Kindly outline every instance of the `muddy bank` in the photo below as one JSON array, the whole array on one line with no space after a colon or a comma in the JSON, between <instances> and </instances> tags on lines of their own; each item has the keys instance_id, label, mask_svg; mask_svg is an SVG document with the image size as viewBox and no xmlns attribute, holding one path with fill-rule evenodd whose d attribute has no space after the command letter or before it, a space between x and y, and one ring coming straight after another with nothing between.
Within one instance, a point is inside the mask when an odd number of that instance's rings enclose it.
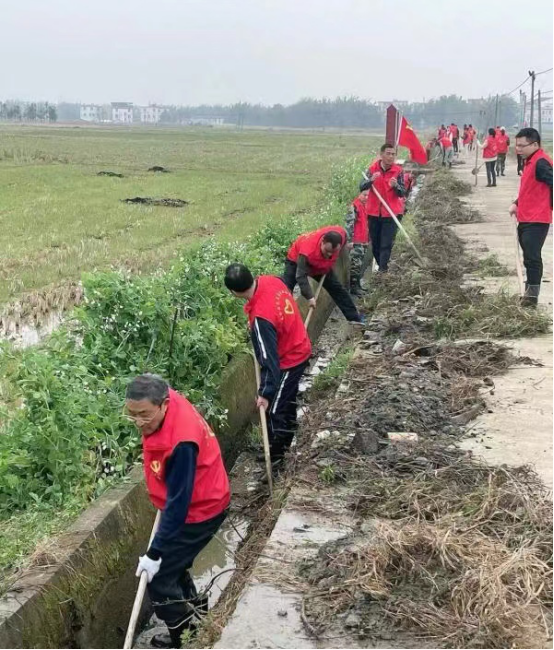
<instances>
[{"instance_id":1,"label":"muddy bank","mask_svg":"<svg viewBox=\"0 0 554 650\"><path fill-rule=\"evenodd\" d=\"M297 447L289 459L288 472L277 485L288 486L287 501L216 646L222 648L271 647L546 647L550 633L552 578L552 505L549 493L531 468L494 467L479 462L458 447L463 437L471 433L471 420L487 406L483 396L495 390L495 378L516 363L518 367L534 362L483 336L505 336L548 327L543 315L526 313L511 296L485 296L479 287L463 288L464 275L473 264L462 244L445 225L426 218L421 210L414 219L414 234L431 262L427 268L417 267L410 252L398 242L391 274L368 277L364 308L370 315L369 327L334 390L312 395ZM444 191L450 180L441 175L435 191ZM264 612L264 627L253 621Z\"/></svg>"}]
</instances>

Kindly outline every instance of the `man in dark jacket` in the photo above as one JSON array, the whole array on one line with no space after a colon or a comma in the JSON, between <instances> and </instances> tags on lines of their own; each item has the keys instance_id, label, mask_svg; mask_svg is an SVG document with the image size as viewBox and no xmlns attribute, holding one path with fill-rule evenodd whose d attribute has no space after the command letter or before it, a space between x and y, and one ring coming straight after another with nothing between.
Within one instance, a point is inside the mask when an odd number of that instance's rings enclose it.
<instances>
[{"instance_id":1,"label":"man in dark jacket","mask_svg":"<svg viewBox=\"0 0 554 650\"><path fill-rule=\"evenodd\" d=\"M261 378L257 401L258 408L263 407L268 417L268 431L272 464L277 468L282 463L284 455L292 443L297 426L297 398L299 382L311 356L311 344L299 310L291 293L280 278L272 276L259 276L255 279L246 266L236 263L227 267L224 280L226 286L235 296L246 300L245 308L255 354L261 369Z\"/></svg>"},{"instance_id":2,"label":"man in dark jacket","mask_svg":"<svg viewBox=\"0 0 554 650\"><path fill-rule=\"evenodd\" d=\"M202 615L206 614L208 605L207 596L199 597L189 571L195 558L213 537L224 520L230 499L229 483L217 439L206 422L187 399L171 389L161 377L148 373L135 378L126 389L126 411L142 433L143 459L146 486L151 502L161 513L159 528L146 553L139 558L137 577L146 572L148 579L148 592L157 616L167 624L169 634L154 635L151 645L161 648L181 648L181 634L186 630L194 631Z\"/></svg>"},{"instance_id":3,"label":"man in dark jacket","mask_svg":"<svg viewBox=\"0 0 554 650\"><path fill-rule=\"evenodd\" d=\"M342 250L348 243L346 230L340 226L326 226L317 230L301 235L293 242L288 250L283 279L291 293L298 282L302 295L312 307L316 307L316 301L307 278L311 277L318 281L324 276L323 287L334 301L348 321L356 323L364 323L364 317L360 314L351 297L334 272L333 268Z\"/></svg>"},{"instance_id":4,"label":"man in dark jacket","mask_svg":"<svg viewBox=\"0 0 554 650\"><path fill-rule=\"evenodd\" d=\"M541 136L535 128L524 128L516 134L515 146L516 152L523 157L525 163L518 196L509 209L510 214L517 219L518 239L523 252L526 279L525 292L521 302L525 307L537 307L543 271L542 248L548 234L552 220L553 198L553 173L552 160L541 147Z\"/></svg>"}]
</instances>

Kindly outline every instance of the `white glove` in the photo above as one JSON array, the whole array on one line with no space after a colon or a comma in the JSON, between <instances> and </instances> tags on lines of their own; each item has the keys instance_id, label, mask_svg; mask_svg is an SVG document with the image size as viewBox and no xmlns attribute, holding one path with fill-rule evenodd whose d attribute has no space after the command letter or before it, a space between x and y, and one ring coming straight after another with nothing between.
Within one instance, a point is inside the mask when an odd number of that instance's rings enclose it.
<instances>
[{"instance_id":1,"label":"white glove","mask_svg":"<svg viewBox=\"0 0 554 650\"><path fill-rule=\"evenodd\" d=\"M161 565L162 559L154 560L145 555L139 557L139 561L136 573L136 577L140 577L143 572L146 572L147 576L147 582L150 583L159 570Z\"/></svg>"}]
</instances>

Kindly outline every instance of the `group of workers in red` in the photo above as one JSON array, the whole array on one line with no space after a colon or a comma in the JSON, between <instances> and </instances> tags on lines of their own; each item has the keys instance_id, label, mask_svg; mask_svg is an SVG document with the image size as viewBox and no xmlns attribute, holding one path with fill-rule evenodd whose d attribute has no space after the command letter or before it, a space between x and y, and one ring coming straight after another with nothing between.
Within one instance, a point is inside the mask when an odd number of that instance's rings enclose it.
<instances>
[{"instance_id":1,"label":"group of workers in red","mask_svg":"<svg viewBox=\"0 0 554 650\"><path fill-rule=\"evenodd\" d=\"M369 245L380 273L386 274L397 229L395 218L401 222L414 178L397 163L395 146L386 142L381 148L379 157L367 168L346 220L346 226L330 225L302 235L292 242L286 256L283 276L254 275L243 263L230 263L225 272L223 283L235 297L242 300L255 355L261 370L255 405L267 414L270 453L273 469L278 471L293 440L297 427L297 398L300 380L308 365L312 347L303 319L292 292L296 284L312 309L317 305L308 278L324 279L323 285L348 320L359 324L365 322L352 297L362 293L360 280L370 258ZM126 411L142 433L144 469L147 490L154 506L161 512L160 525L146 553L138 559L137 577L146 572L150 598L158 617L167 625L168 633L155 635L150 642L156 648L180 648L184 630L193 632L208 609L207 594L198 594L189 572L195 558L213 537L225 519L230 501L230 485L217 439L207 422L187 399L175 391L159 375L143 374L131 380L126 392ZM518 221L518 235L528 276L523 304L536 307L542 276L541 250L552 220L552 162L542 149L540 136L535 129L523 129L516 135L516 150L525 161L519 196L509 209ZM334 266L344 248L350 249L352 263L350 293L334 273ZM510 144L502 128L497 135L492 128L488 138ZM469 141L469 125L462 135L464 141ZM450 128L453 143L460 133ZM494 143L484 142L484 149L492 148Z\"/></svg>"},{"instance_id":2,"label":"group of workers in red","mask_svg":"<svg viewBox=\"0 0 554 650\"><path fill-rule=\"evenodd\" d=\"M236 297L245 301L244 309L256 358L260 367L260 381L255 404L266 411L272 470L279 471L297 428L297 398L300 380L312 355L312 345L292 291L297 283L310 308L316 308L316 300L308 278L323 279L323 286L348 320L354 323L366 322L351 297L361 294L360 278L368 261L370 244L380 273L387 272L397 225L376 194L375 189L398 219L402 218L414 178L396 162L396 148L389 143L381 147L379 158L368 167L347 218L347 227L332 225L299 236L289 247L282 277L263 275L255 277L243 263L228 265L223 281L226 287ZM151 645L162 648L179 648L184 630L194 631L208 608L207 594L198 594L189 572L195 558L216 533L226 517L230 499L230 486L217 439L207 422L187 399L172 389L161 376L146 373L133 379L126 390L126 412L142 433L144 472L150 500L161 513L159 527L146 553L138 559L137 577L146 572L150 599L158 618L165 622L168 632L152 636ZM351 250L355 265L349 293L334 272L334 266L344 248Z\"/></svg>"}]
</instances>

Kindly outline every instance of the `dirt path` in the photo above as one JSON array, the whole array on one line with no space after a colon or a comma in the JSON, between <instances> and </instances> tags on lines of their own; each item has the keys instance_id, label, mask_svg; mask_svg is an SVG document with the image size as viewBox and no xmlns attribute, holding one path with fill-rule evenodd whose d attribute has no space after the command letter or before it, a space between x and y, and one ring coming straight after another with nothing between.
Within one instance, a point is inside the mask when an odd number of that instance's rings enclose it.
<instances>
[{"instance_id":1,"label":"dirt path","mask_svg":"<svg viewBox=\"0 0 554 650\"><path fill-rule=\"evenodd\" d=\"M528 356L541 362L543 367L515 367L495 380L494 394L487 397L489 412L478 417L472 430L474 436L464 442L464 446L485 458L489 462L515 465L525 463L532 464L548 486L553 484L552 461L552 429L553 351L552 334L531 338L523 338L513 342L514 350L522 356ZM514 160L509 159L506 176L498 178L498 188L487 188L484 167L479 173L477 186L466 200L480 211L484 221L454 226L456 233L467 242L469 250L479 257L495 254L500 262L510 269L511 276L486 279L487 290L495 291L502 287L513 293L518 292L514 235L514 226L508 214L509 205L517 195L519 183ZM545 271L540 306L552 315L553 291L553 240L551 231L543 250ZM471 174L474 161L473 157L454 169L460 178L473 184L475 179Z\"/></svg>"}]
</instances>

